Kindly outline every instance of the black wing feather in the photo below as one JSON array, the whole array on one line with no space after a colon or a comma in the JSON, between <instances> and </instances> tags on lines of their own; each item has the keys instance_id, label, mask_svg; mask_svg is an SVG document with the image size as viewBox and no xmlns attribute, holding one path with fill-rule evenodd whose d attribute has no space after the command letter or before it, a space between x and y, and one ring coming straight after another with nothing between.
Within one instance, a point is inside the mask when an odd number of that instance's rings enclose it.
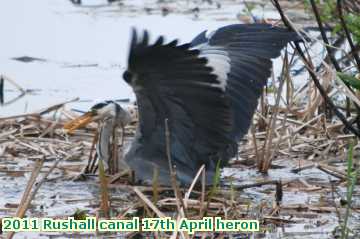
<instances>
[{"instance_id":1,"label":"black wing feather","mask_svg":"<svg viewBox=\"0 0 360 239\"><path fill-rule=\"evenodd\" d=\"M282 48L290 41L300 40L300 37L294 32L267 24L236 24L220 28L211 34L207 39L204 31L192 40L192 46L200 50L202 56L209 58L216 56L218 54L222 54L230 58L230 71L227 76L226 94L230 99L231 103L233 127L231 136L235 141L239 141L247 131L256 108L258 99L267 80L271 73L272 62L271 59L279 56Z\"/></svg>"},{"instance_id":2,"label":"black wing feather","mask_svg":"<svg viewBox=\"0 0 360 239\"><path fill-rule=\"evenodd\" d=\"M199 56L200 50L192 49L190 44L178 45L177 39L164 45L164 37L159 37L154 44L149 44L149 37L146 30L140 40L136 31L134 29L132 37L128 68L127 72L132 76L129 82L133 88L137 97L139 116L139 130L143 138L151 139L156 132L163 132L164 120L168 117L171 135L173 159L181 163L185 163L197 170L200 165L200 161L226 147L230 141L229 137L232 127L232 119L229 101L222 90L216 86L219 82L212 72L212 68L207 66L207 59ZM185 162L189 155L193 155L192 160ZM165 150L165 145L159 147Z\"/></svg>"}]
</instances>

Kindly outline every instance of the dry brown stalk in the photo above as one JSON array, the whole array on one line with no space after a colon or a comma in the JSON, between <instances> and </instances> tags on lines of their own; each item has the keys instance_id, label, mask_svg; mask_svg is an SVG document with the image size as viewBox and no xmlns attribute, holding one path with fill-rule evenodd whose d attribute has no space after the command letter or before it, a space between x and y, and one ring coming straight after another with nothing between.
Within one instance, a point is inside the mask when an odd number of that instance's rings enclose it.
<instances>
[{"instance_id":1,"label":"dry brown stalk","mask_svg":"<svg viewBox=\"0 0 360 239\"><path fill-rule=\"evenodd\" d=\"M47 178L57 166L58 164L62 159L61 158L57 160L56 160L52 166L45 174L41 179L36 185L36 186L31 193L31 190L39 174L43 164L43 160L38 160L35 165L34 170L31 175L30 179L25 190L19 205L19 207L16 213L16 217L23 218L25 215L26 211L35 197L42 184L47 180ZM7 236L7 239L11 239L14 235L14 232L10 232Z\"/></svg>"},{"instance_id":2,"label":"dry brown stalk","mask_svg":"<svg viewBox=\"0 0 360 239\"><path fill-rule=\"evenodd\" d=\"M24 191L23 195L19 204L19 207L16 213L16 217L23 217L27 208L24 206L26 206L25 203L29 197L31 191L33 186L34 185L42 167L44 161L42 160L37 160L35 163L34 168L31 174L30 178L26 187Z\"/></svg>"},{"instance_id":3,"label":"dry brown stalk","mask_svg":"<svg viewBox=\"0 0 360 239\"><path fill-rule=\"evenodd\" d=\"M205 169L205 165L202 165L198 171L196 175L193 180L193 181L188 190L185 194L185 198L184 203L186 209L187 206L187 200L188 200L193 189L200 176L202 175L202 173Z\"/></svg>"},{"instance_id":4,"label":"dry brown stalk","mask_svg":"<svg viewBox=\"0 0 360 239\"><path fill-rule=\"evenodd\" d=\"M159 218L164 218L167 216L159 210L143 193L135 186L134 188L133 186L133 190L137 195L148 207L152 209Z\"/></svg>"},{"instance_id":5,"label":"dry brown stalk","mask_svg":"<svg viewBox=\"0 0 360 239\"><path fill-rule=\"evenodd\" d=\"M281 76L279 88L277 92L276 100L274 110L272 113L269 125L267 129L267 132L265 141L260 162L260 172L266 173L268 170L270 166L272 160L271 156L272 146L273 141L272 143L276 123L276 119L278 112L278 107L280 103L281 94L282 92L283 86L285 82L285 78ZM284 62L282 72L283 76L287 68L285 63Z\"/></svg>"},{"instance_id":6,"label":"dry brown stalk","mask_svg":"<svg viewBox=\"0 0 360 239\"><path fill-rule=\"evenodd\" d=\"M345 173L333 167L326 165L322 163L318 163L317 165L316 163L316 167L322 171L341 180L345 181L347 177Z\"/></svg>"}]
</instances>

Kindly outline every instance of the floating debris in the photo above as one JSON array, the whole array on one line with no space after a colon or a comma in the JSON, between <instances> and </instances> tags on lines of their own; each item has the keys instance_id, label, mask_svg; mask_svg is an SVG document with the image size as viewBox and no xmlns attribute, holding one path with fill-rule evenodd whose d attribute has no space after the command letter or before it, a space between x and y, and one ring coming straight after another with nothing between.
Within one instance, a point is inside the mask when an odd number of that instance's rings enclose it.
<instances>
[{"instance_id":1,"label":"floating debris","mask_svg":"<svg viewBox=\"0 0 360 239\"><path fill-rule=\"evenodd\" d=\"M11 59L25 63L29 63L37 61L41 62L45 62L48 60L41 58L27 56L23 56L21 57L17 57L11 58Z\"/></svg>"}]
</instances>

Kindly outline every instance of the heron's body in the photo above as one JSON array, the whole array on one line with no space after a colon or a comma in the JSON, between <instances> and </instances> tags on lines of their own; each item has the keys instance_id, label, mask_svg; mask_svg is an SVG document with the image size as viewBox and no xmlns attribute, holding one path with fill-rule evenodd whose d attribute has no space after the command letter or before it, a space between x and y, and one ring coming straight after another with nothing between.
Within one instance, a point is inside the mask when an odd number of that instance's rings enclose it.
<instances>
[{"instance_id":1,"label":"heron's body","mask_svg":"<svg viewBox=\"0 0 360 239\"><path fill-rule=\"evenodd\" d=\"M294 32L264 24L242 25L238 24L224 27L209 34L204 32L199 35L189 44L178 45L176 40L164 45L162 36L153 44L149 44L149 38L146 30L140 39L134 30L130 50L128 70L124 74L124 78L133 88L137 99L139 114L139 123L137 134L125 159L139 180L151 180L154 168L158 168L160 183L169 184L169 165L166 154L165 125L165 118L169 121L171 161L175 166L178 179L182 184L190 184L201 166L205 164L207 176L207 183L211 184L218 161L222 167L236 154L238 142L248 130L258 99L271 72L272 58L278 57L282 48L289 42L293 40L298 40L298 35Z\"/></svg>"},{"instance_id":2,"label":"heron's body","mask_svg":"<svg viewBox=\"0 0 360 239\"><path fill-rule=\"evenodd\" d=\"M166 149L169 142L171 163L175 166L178 181L183 184L190 184L201 166L205 165L208 185L212 183L212 178L217 165L224 166L236 153L238 149L237 144L249 128L251 121L264 85L271 72L272 63L271 59L279 56L281 50L289 41L299 40L299 36L293 32L266 24L237 24L224 27L208 34L206 31L198 35L191 43L180 45L175 41L165 44L163 37L159 37L153 44L149 43L149 34L145 31L140 38L134 30L131 42L128 67L123 76L124 80L133 88L137 99L139 118L137 133L125 158L126 162L135 173L135 178L140 181L152 181L154 169L158 170L160 183L166 185L170 184L169 164ZM166 141L165 132L165 120L167 120L170 137Z\"/></svg>"}]
</instances>

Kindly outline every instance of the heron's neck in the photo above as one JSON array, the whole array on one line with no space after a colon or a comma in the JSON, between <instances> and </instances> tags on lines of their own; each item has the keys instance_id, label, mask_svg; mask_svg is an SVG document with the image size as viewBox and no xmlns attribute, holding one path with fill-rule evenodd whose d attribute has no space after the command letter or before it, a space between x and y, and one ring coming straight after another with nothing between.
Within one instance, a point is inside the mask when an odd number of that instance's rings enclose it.
<instances>
[{"instance_id":1,"label":"heron's neck","mask_svg":"<svg viewBox=\"0 0 360 239\"><path fill-rule=\"evenodd\" d=\"M99 139L97 145L97 153L100 159L101 159L105 162L107 162L110 160L112 153L111 152L112 147L111 146L113 142L113 134L115 129L116 131L116 125L115 120L114 118L110 118L105 120L101 123L99 135Z\"/></svg>"}]
</instances>

